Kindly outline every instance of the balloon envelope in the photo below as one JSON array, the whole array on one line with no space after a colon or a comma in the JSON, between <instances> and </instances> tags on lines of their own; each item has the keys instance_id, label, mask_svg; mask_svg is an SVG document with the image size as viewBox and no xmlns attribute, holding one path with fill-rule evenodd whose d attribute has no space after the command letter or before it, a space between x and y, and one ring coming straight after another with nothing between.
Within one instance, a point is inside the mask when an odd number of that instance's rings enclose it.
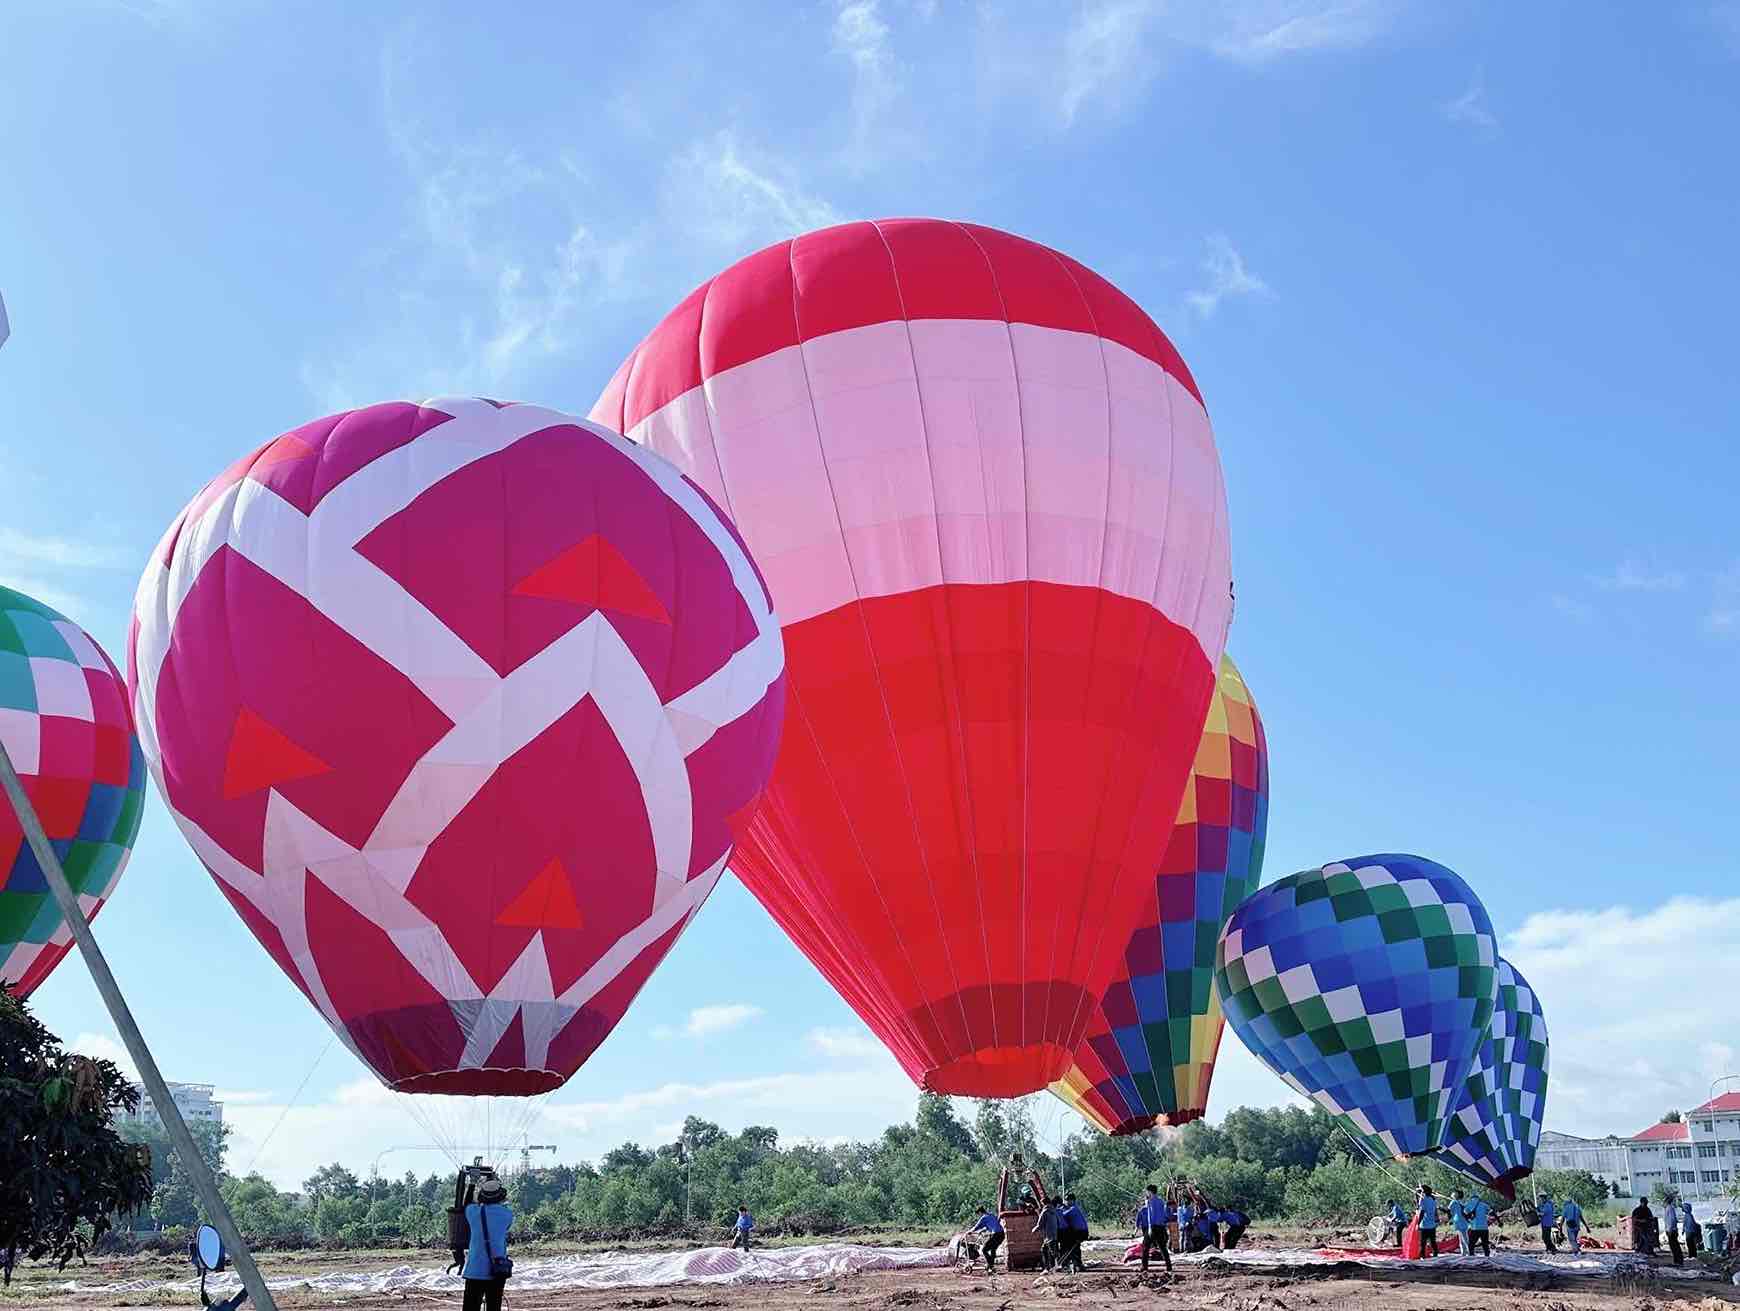
<instances>
[{"instance_id":1,"label":"balloon envelope","mask_svg":"<svg viewBox=\"0 0 1740 1311\"><path fill-rule=\"evenodd\" d=\"M673 459L731 514L766 573L785 634L790 676L787 728L766 803L751 823L732 868L924 1088L997 1097L1036 1091L1062 1075L1119 957L1165 848L1205 715L1231 611L1227 527L1220 465L1197 386L1174 348L1135 303L1077 261L992 228L927 220L845 224L777 244L730 267L684 300L629 356L591 413Z\"/></svg>"},{"instance_id":2,"label":"balloon envelope","mask_svg":"<svg viewBox=\"0 0 1740 1311\"><path fill-rule=\"evenodd\" d=\"M1215 982L1227 1018L1246 1045L1291 1086L1342 1118L1347 1126L1398 1158L1436 1151L1446 1145L1452 1111L1491 1021L1496 993L1496 944L1489 917L1467 884L1450 869L1413 855L1373 855L1293 874L1259 890L1231 914L1217 950Z\"/></svg>"},{"instance_id":3,"label":"balloon envelope","mask_svg":"<svg viewBox=\"0 0 1740 1311\"><path fill-rule=\"evenodd\" d=\"M249 928L349 1046L389 1087L406 1092L527 1095L560 1085L604 1038L714 885L771 766L783 708L781 641L759 575L721 514L666 461L604 429L539 407L452 398L380 405L332 416L283 435L235 464L193 499L152 558L138 592L129 676L147 758L182 831Z\"/></svg>"},{"instance_id":4,"label":"balloon envelope","mask_svg":"<svg viewBox=\"0 0 1740 1311\"><path fill-rule=\"evenodd\" d=\"M1546 1028L1537 995L1513 965L1500 958L1497 968L1498 997L1489 1029L1453 1115L1445 1163L1479 1183L1509 1193L1515 1181L1532 1173L1544 1112L1548 1059Z\"/></svg>"},{"instance_id":5,"label":"balloon envelope","mask_svg":"<svg viewBox=\"0 0 1740 1311\"><path fill-rule=\"evenodd\" d=\"M106 903L125 867L141 821L145 770L119 674L100 647L81 628L49 606L0 585L0 737L88 920ZM28 996L72 948L71 935L9 802L0 794L0 980L19 996Z\"/></svg>"},{"instance_id":6,"label":"balloon envelope","mask_svg":"<svg viewBox=\"0 0 1740 1311\"><path fill-rule=\"evenodd\" d=\"M1093 1015L1069 1073L1052 1088L1074 1110L1106 1132L1120 1134L1187 1122L1203 1115L1225 1022L1213 986L1216 944L1229 915L1260 882L1268 809L1267 743L1255 704L1231 657L1222 656L1217 685L1192 772L1150 900L1125 949L1123 964Z\"/></svg>"}]
</instances>

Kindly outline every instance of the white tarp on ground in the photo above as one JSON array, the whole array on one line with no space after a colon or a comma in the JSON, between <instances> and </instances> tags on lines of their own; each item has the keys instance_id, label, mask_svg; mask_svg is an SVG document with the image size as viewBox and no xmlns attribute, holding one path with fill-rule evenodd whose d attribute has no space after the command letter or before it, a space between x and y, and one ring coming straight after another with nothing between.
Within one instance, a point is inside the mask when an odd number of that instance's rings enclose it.
<instances>
[{"instance_id":1,"label":"white tarp on ground","mask_svg":"<svg viewBox=\"0 0 1740 1311\"><path fill-rule=\"evenodd\" d=\"M1390 1271L1404 1266L1427 1270L1498 1271L1523 1275L1553 1274L1570 1276L1609 1277L1621 1265L1648 1265L1646 1259L1627 1252L1587 1249L1580 1253L1537 1254L1496 1250L1492 1257L1454 1254L1414 1261L1356 1251L1345 1252L1261 1247L1173 1256L1174 1263L1187 1268L1217 1260L1256 1271L1279 1267L1328 1266L1347 1263ZM1666 1279L1696 1279L1711 1276L1699 1266L1654 1265L1656 1275Z\"/></svg>"},{"instance_id":2,"label":"white tarp on ground","mask_svg":"<svg viewBox=\"0 0 1740 1311\"><path fill-rule=\"evenodd\" d=\"M536 1289L584 1289L797 1281L880 1270L947 1266L948 1252L940 1248L899 1248L832 1243L801 1247L764 1248L745 1253L720 1247L664 1253L602 1252L517 1260L510 1286L516 1293ZM463 1281L440 1267L406 1266L375 1272L351 1272L267 1278L272 1290L307 1289L332 1293L379 1293L410 1290L458 1292ZM66 1292L128 1294L196 1289L197 1280L163 1281L144 1279L101 1285L70 1281L60 1287ZM207 1290L223 1297L241 1286L231 1273L209 1278Z\"/></svg>"}]
</instances>

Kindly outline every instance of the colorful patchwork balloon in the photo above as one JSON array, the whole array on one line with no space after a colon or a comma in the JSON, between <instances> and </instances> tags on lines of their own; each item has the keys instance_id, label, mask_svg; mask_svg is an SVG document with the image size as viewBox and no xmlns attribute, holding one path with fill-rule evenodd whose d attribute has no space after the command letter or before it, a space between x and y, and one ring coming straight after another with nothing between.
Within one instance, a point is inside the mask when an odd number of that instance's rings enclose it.
<instances>
[{"instance_id":1,"label":"colorful patchwork balloon","mask_svg":"<svg viewBox=\"0 0 1740 1311\"><path fill-rule=\"evenodd\" d=\"M1244 1043L1290 1085L1398 1158L1439 1151L1448 1141L1454 1107L1492 1018L1497 991L1496 942L1488 915L1468 885L1451 870L1415 855L1365 856L1290 875L1258 891L1232 913L1217 949L1215 983L1225 1014Z\"/></svg>"},{"instance_id":2,"label":"colorful patchwork balloon","mask_svg":"<svg viewBox=\"0 0 1740 1311\"><path fill-rule=\"evenodd\" d=\"M106 903L125 867L142 818L145 770L119 673L93 639L55 609L0 585L0 737L88 920ZM72 948L71 934L10 805L0 795L0 980L18 996L28 996Z\"/></svg>"},{"instance_id":3,"label":"colorful patchwork balloon","mask_svg":"<svg viewBox=\"0 0 1740 1311\"><path fill-rule=\"evenodd\" d=\"M1031 241L973 224L914 219L845 224L791 239L743 259L694 291L632 352L591 413L672 459L731 513L765 571L784 631L791 678L787 729L765 803L731 867L923 1088L957 1095L1016 1096L1061 1078L1116 967L1164 853L1201 732L1231 614L1229 539L1222 474L1203 400L1178 351L1135 302L1079 262Z\"/></svg>"},{"instance_id":4,"label":"colorful patchwork balloon","mask_svg":"<svg viewBox=\"0 0 1740 1311\"><path fill-rule=\"evenodd\" d=\"M533 406L452 398L371 406L298 427L236 463L195 497L155 551L138 591L128 676L146 757L182 832L251 931L351 1049L390 1087L407 1093L526 1096L561 1085L604 1039L714 886L772 767L784 706L782 645L765 587L734 530L705 495L660 456L596 425Z\"/></svg>"},{"instance_id":5,"label":"colorful patchwork balloon","mask_svg":"<svg viewBox=\"0 0 1740 1311\"><path fill-rule=\"evenodd\" d=\"M1144 916L1125 949L1123 966L1094 1013L1070 1071L1051 1089L1082 1116L1108 1133L1124 1134L1198 1119L1204 1112L1225 1022L1213 985L1216 945L1229 915L1260 883L1268 810L1268 767L1265 735L1253 700L1231 657L1222 656L1216 690L1181 807Z\"/></svg>"}]
</instances>

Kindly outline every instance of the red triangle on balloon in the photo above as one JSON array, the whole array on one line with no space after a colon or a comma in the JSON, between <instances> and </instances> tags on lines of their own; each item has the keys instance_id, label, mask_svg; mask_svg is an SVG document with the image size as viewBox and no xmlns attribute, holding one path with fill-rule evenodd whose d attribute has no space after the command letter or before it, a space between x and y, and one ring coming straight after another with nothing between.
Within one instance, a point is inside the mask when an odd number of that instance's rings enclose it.
<instances>
[{"instance_id":1,"label":"red triangle on balloon","mask_svg":"<svg viewBox=\"0 0 1740 1311\"><path fill-rule=\"evenodd\" d=\"M583 926L583 920L566 873L559 860L552 859L543 869L497 916L495 923L502 926L541 929L557 928L578 929Z\"/></svg>"},{"instance_id":2,"label":"red triangle on balloon","mask_svg":"<svg viewBox=\"0 0 1740 1311\"><path fill-rule=\"evenodd\" d=\"M231 800L261 789L329 772L333 766L289 739L283 732L263 719L246 706L241 706L235 722L226 760L223 788L224 800Z\"/></svg>"},{"instance_id":3,"label":"red triangle on balloon","mask_svg":"<svg viewBox=\"0 0 1740 1311\"><path fill-rule=\"evenodd\" d=\"M512 589L512 595L568 602L594 609L605 609L667 625L671 622L668 612L639 572L607 541L595 533L550 560L520 580Z\"/></svg>"}]
</instances>

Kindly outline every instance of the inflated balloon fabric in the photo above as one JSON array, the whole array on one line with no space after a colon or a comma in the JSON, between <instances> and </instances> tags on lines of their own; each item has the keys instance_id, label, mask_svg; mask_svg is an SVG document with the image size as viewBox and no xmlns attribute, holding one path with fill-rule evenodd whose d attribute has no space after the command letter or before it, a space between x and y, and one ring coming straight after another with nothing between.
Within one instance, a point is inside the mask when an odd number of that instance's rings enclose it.
<instances>
[{"instance_id":1,"label":"inflated balloon fabric","mask_svg":"<svg viewBox=\"0 0 1740 1311\"><path fill-rule=\"evenodd\" d=\"M1178 1125L1203 1116L1225 1022L1213 986L1216 945L1229 915L1260 883L1268 810L1267 740L1253 699L1231 658L1222 656L1216 690L1181 807L1146 912L1126 947L1123 965L1095 1012L1070 1070L1052 1089L1082 1116L1110 1134L1137 1133L1161 1124Z\"/></svg>"},{"instance_id":2,"label":"inflated balloon fabric","mask_svg":"<svg viewBox=\"0 0 1740 1311\"><path fill-rule=\"evenodd\" d=\"M1496 996L1496 946L1490 919L1468 885L1453 870L1413 855L1372 855L1293 874L1261 889L1234 911L1219 942L1215 983L1226 1016L1247 1046L1290 1085L1340 1117L1390 1155L1402 1157L1437 1151L1447 1144L1451 1114L1492 1018Z\"/></svg>"},{"instance_id":3,"label":"inflated balloon fabric","mask_svg":"<svg viewBox=\"0 0 1740 1311\"><path fill-rule=\"evenodd\" d=\"M267 443L206 486L169 530L139 585L129 674L146 756L183 833L249 928L357 1055L395 1090L461 1094L532 1094L557 1086L601 1043L716 882L770 769L784 706L781 642L762 581L727 521L669 462L601 427L534 406L449 398L372 406L318 420Z\"/></svg>"},{"instance_id":4,"label":"inflated balloon fabric","mask_svg":"<svg viewBox=\"0 0 1740 1311\"><path fill-rule=\"evenodd\" d=\"M928 220L851 223L782 242L735 264L691 294L631 353L591 412L675 461L731 514L765 572L785 634L790 676L787 729L767 800L748 830L732 868L922 1086L940 1092L1011 1097L1061 1078L1147 902L1198 743L1231 613L1227 518L1220 465L1198 388L1172 344L1128 297L1067 255L990 228Z\"/></svg>"},{"instance_id":5,"label":"inflated balloon fabric","mask_svg":"<svg viewBox=\"0 0 1740 1311\"><path fill-rule=\"evenodd\" d=\"M144 796L145 769L119 674L100 647L79 626L45 604L0 585L0 738L88 920L106 903L123 872L140 825ZM0 979L18 996L28 996L72 948L71 934L9 802L0 794Z\"/></svg>"}]
</instances>

